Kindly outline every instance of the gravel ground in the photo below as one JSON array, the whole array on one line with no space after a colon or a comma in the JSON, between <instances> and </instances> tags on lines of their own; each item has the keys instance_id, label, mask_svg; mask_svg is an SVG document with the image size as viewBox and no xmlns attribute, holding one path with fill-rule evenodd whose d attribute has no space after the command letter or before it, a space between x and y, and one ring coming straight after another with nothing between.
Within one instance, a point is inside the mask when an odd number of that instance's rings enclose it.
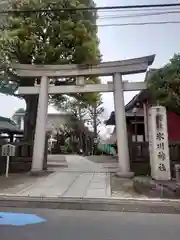
<instances>
[{"instance_id":1,"label":"gravel ground","mask_svg":"<svg viewBox=\"0 0 180 240\"><path fill-rule=\"evenodd\" d=\"M112 173L111 173L110 177L111 189L111 193L112 197L134 197L132 198L141 197L146 197L143 195L141 195L137 193L134 189L133 184L133 180L131 179L122 179L116 176L116 174Z\"/></svg>"}]
</instances>

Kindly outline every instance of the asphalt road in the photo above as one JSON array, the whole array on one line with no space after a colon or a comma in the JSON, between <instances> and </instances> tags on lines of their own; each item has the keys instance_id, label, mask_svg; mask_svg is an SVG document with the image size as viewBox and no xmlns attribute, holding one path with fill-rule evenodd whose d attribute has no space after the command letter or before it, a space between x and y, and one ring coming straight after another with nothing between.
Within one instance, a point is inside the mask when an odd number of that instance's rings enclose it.
<instances>
[{"instance_id":1,"label":"asphalt road","mask_svg":"<svg viewBox=\"0 0 180 240\"><path fill-rule=\"evenodd\" d=\"M6 213L10 212L27 213L35 214L42 218L47 220L46 222L23 226L18 226L2 225L2 219L3 221L2 213L0 213L0 239L13 240L17 239L22 240L73 240L136 240L142 239L143 240L150 240L154 239L161 240L180 240L180 215L160 214L125 213L105 212L75 211L50 210L38 209L6 209L8 208L0 210Z\"/></svg>"}]
</instances>

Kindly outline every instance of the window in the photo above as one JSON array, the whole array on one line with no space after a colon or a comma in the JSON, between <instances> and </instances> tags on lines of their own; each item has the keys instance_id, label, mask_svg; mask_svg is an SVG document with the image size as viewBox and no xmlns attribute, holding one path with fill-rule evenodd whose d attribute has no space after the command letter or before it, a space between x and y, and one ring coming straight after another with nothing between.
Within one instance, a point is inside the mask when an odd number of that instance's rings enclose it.
<instances>
[{"instance_id":1,"label":"window","mask_svg":"<svg viewBox=\"0 0 180 240\"><path fill-rule=\"evenodd\" d=\"M144 123L136 122L138 123L133 122L132 125L132 129L133 133L139 135L143 135L143 137L145 133L144 132Z\"/></svg>"}]
</instances>

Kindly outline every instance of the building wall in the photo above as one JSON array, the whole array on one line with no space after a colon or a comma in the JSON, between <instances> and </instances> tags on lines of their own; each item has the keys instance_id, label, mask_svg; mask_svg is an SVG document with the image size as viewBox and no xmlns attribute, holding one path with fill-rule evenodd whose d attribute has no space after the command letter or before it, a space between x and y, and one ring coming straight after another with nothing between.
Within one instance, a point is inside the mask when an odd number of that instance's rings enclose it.
<instances>
[{"instance_id":1,"label":"building wall","mask_svg":"<svg viewBox=\"0 0 180 240\"><path fill-rule=\"evenodd\" d=\"M71 115L65 114L48 114L47 125L47 131L51 131L53 128L57 128L62 125L67 124L71 124L72 120L71 119ZM22 115L18 115L15 119L14 117L14 121L17 123L21 130L24 130L24 116Z\"/></svg>"},{"instance_id":2,"label":"building wall","mask_svg":"<svg viewBox=\"0 0 180 240\"><path fill-rule=\"evenodd\" d=\"M173 112L167 112L167 117L168 133L168 137L170 141L180 141L180 115L177 114ZM147 105L148 109L151 105L148 105L147 103Z\"/></svg>"},{"instance_id":3,"label":"building wall","mask_svg":"<svg viewBox=\"0 0 180 240\"><path fill-rule=\"evenodd\" d=\"M168 112L167 116L168 122L168 134L169 140L174 141L180 141L180 115L176 115L178 114L172 112Z\"/></svg>"},{"instance_id":4,"label":"building wall","mask_svg":"<svg viewBox=\"0 0 180 240\"><path fill-rule=\"evenodd\" d=\"M72 121L71 119L71 115L65 114L48 114L47 127L47 131L51 131L53 129L57 129L61 126L65 124L70 125Z\"/></svg>"},{"instance_id":5,"label":"building wall","mask_svg":"<svg viewBox=\"0 0 180 240\"><path fill-rule=\"evenodd\" d=\"M170 141L180 141L180 115L177 114L173 112L167 112L167 116L168 128L168 137ZM142 113L142 108L141 109L140 107L139 112ZM148 108L151 106L147 106Z\"/></svg>"}]
</instances>

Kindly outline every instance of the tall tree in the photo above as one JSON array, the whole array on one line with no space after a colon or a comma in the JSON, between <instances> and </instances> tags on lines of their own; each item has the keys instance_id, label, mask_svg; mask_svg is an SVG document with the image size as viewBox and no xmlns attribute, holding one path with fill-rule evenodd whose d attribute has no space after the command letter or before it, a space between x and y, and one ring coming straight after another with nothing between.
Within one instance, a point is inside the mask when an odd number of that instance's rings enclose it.
<instances>
[{"instance_id":1,"label":"tall tree","mask_svg":"<svg viewBox=\"0 0 180 240\"><path fill-rule=\"evenodd\" d=\"M97 64L100 60L100 54L98 44L96 18L97 20L97 14L95 10L91 11L76 11L75 8L91 7L95 7L94 0L12 0L11 8L15 10L21 10L21 12L16 12L9 15L6 23L6 27L1 29L0 42L1 51L0 56L1 60L3 63L1 67L3 76L0 80L3 86L7 84L13 84L13 90L15 91L19 85L28 86L32 86L37 79L33 78L17 78L10 66L13 62L24 64L67 64L71 63L82 64ZM38 96L33 96L27 95L22 97L26 100L25 131L25 136L26 140L32 140L34 132L38 100ZM57 78L51 80L57 85L74 83L74 78L61 79ZM90 97L94 97L94 94L79 94L74 95L78 100L88 102ZM63 101L63 95L51 96L50 99L55 103ZM53 9L57 9L59 8L71 8L75 11L50 11ZM37 9L49 9L48 12L29 12L25 10L35 10ZM96 82L99 80L94 78L92 79L87 78L87 81ZM3 75L8 73L8 78Z\"/></svg>"},{"instance_id":2,"label":"tall tree","mask_svg":"<svg viewBox=\"0 0 180 240\"><path fill-rule=\"evenodd\" d=\"M58 105L56 105L56 106L58 110L62 109L67 112L69 112L73 116L80 121L86 122L85 121L85 120L87 116L87 103L83 101L79 101L81 100L74 98L76 97L69 96L65 96L63 101Z\"/></svg>"},{"instance_id":3,"label":"tall tree","mask_svg":"<svg viewBox=\"0 0 180 240\"><path fill-rule=\"evenodd\" d=\"M92 95L88 103L84 101L77 100L76 98L67 96L65 100L61 103L59 107L58 108L58 104L57 107L59 110L60 108L70 113L77 119L82 123L89 126L92 130L93 128L94 137L96 138L98 135L98 128L102 121L101 122L102 115L104 111L103 103L100 94L98 94L97 93L96 98L92 98Z\"/></svg>"},{"instance_id":4,"label":"tall tree","mask_svg":"<svg viewBox=\"0 0 180 240\"><path fill-rule=\"evenodd\" d=\"M99 126L102 122L102 114L104 113L104 109L102 99L100 98L99 100L89 105L88 112L89 118L88 122L92 128L93 129L94 137L95 138L97 138L99 134L99 129L98 131Z\"/></svg>"},{"instance_id":5,"label":"tall tree","mask_svg":"<svg viewBox=\"0 0 180 240\"><path fill-rule=\"evenodd\" d=\"M149 78L147 79L150 91L155 102L160 104L166 107L168 110L180 113L180 54L175 54L173 58L163 67L157 70L153 71Z\"/></svg>"}]
</instances>

